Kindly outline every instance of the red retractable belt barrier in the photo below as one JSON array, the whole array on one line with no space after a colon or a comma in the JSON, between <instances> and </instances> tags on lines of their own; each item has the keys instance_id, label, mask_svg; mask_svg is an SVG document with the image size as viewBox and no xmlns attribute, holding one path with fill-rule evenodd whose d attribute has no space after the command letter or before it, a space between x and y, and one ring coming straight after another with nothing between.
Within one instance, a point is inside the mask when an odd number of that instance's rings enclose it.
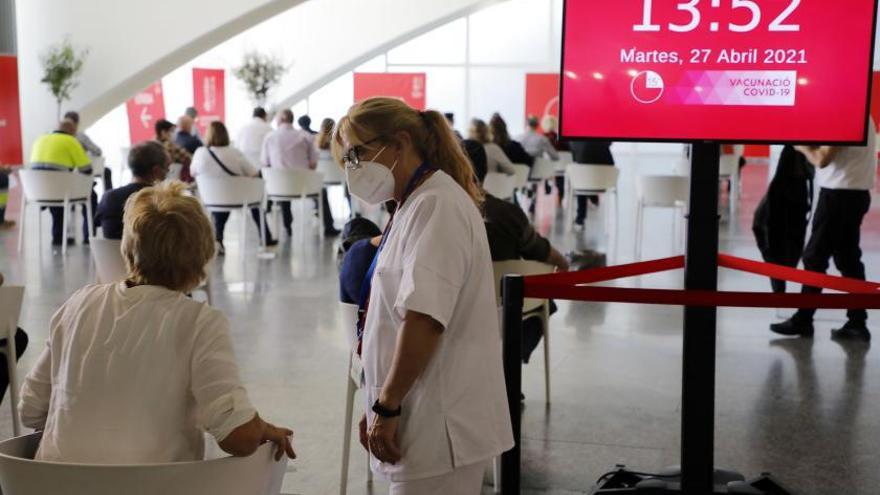
<instances>
[{"instance_id":1,"label":"red retractable belt barrier","mask_svg":"<svg viewBox=\"0 0 880 495\"><path fill-rule=\"evenodd\" d=\"M756 307L775 308L880 309L880 284L812 272L720 254L717 265L727 268L846 293L837 294L766 293L603 287L591 287L579 285L607 281L683 268L685 261L683 256L581 271L525 277L525 296L535 298L549 298L584 301L722 307Z\"/></svg>"}]
</instances>

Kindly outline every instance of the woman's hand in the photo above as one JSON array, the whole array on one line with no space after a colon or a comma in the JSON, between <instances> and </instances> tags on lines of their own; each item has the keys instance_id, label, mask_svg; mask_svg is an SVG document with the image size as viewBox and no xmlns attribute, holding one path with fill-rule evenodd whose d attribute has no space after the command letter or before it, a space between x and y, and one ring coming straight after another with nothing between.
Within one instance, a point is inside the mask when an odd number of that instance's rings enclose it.
<instances>
[{"instance_id":1,"label":"woman's hand","mask_svg":"<svg viewBox=\"0 0 880 495\"><path fill-rule=\"evenodd\" d=\"M294 433L292 430L282 427L277 427L269 423L265 423L264 433L260 443L272 442L276 445L275 460L278 461L286 454L291 459L296 459L296 455L292 447L292 437Z\"/></svg>"},{"instance_id":2,"label":"woman's hand","mask_svg":"<svg viewBox=\"0 0 880 495\"><path fill-rule=\"evenodd\" d=\"M397 438L397 433L399 422L399 417L389 418L384 418L376 414L367 435L367 441L369 446L369 450L379 461L395 464L401 459L401 454Z\"/></svg>"}]
</instances>

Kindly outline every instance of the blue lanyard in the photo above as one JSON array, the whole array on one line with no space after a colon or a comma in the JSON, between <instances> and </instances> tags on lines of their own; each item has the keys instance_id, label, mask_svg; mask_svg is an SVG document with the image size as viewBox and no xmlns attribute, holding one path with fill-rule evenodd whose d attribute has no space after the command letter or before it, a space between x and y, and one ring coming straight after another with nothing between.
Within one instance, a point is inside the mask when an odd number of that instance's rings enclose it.
<instances>
[{"instance_id":1,"label":"blue lanyard","mask_svg":"<svg viewBox=\"0 0 880 495\"><path fill-rule=\"evenodd\" d=\"M366 274L362 284L359 302L358 322L357 323L358 352L360 355L360 343L362 339L366 318L373 277L379 257L390 234L393 223L394 217L404 203L428 174L435 170L427 162L423 162L417 169L408 182L400 202L398 203L397 208L390 218L377 251Z\"/></svg>"}]
</instances>

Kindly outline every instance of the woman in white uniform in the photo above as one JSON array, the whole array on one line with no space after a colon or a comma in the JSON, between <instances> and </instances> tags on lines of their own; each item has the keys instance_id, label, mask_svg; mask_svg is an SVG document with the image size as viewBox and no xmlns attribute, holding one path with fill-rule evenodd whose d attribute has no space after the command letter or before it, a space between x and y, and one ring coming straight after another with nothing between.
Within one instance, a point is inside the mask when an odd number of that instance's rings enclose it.
<instances>
[{"instance_id":1,"label":"woman in white uniform","mask_svg":"<svg viewBox=\"0 0 880 495\"><path fill-rule=\"evenodd\" d=\"M371 205L394 199L398 205L383 237L383 242L364 283L359 328L366 386L367 412L360 424L361 442L370 451L372 470L391 481L391 494L480 494L483 473L491 459L514 446L503 375L500 334L495 302L492 264L485 230L478 206L481 200L469 162L441 113L432 111L420 112L393 98L373 98L353 106L337 127L333 142L334 157L345 166L350 192Z\"/></svg>"}]
</instances>

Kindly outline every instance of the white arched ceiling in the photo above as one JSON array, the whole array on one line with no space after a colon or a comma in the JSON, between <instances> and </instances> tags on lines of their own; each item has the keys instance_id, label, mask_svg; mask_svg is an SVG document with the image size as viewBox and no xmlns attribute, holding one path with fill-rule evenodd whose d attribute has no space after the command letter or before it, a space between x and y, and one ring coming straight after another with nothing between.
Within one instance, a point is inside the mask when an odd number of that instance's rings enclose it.
<instances>
[{"instance_id":1,"label":"white arched ceiling","mask_svg":"<svg viewBox=\"0 0 880 495\"><path fill-rule=\"evenodd\" d=\"M77 46L90 51L79 85L63 108L78 108L86 125L98 118L168 72L214 46L259 23L291 8L306 0L159 0L141 1L95 0L83 1L26 0L16 2L20 97L22 105L23 140L26 145L55 125L55 102L43 83L39 56L51 45L67 37Z\"/></svg>"}]
</instances>

